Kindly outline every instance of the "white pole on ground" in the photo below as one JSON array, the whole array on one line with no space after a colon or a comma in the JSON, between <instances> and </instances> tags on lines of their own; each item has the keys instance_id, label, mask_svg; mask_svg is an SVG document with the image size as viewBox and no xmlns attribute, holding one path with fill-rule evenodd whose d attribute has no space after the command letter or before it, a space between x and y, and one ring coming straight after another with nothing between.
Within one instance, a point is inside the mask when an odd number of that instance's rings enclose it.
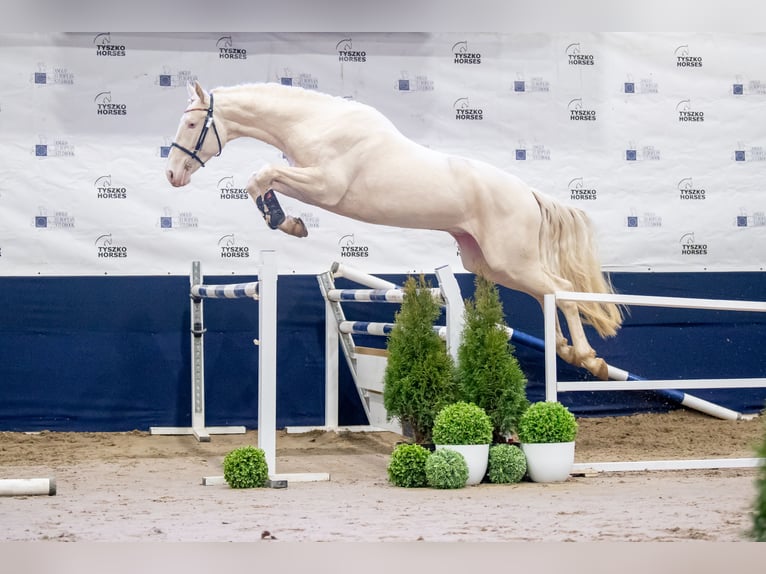
<instances>
[{"instance_id":1,"label":"white pole on ground","mask_svg":"<svg viewBox=\"0 0 766 574\"><path fill-rule=\"evenodd\" d=\"M56 495L56 482L54 478L29 478L27 479L0 479L0 496L19 496L42 495Z\"/></svg>"}]
</instances>

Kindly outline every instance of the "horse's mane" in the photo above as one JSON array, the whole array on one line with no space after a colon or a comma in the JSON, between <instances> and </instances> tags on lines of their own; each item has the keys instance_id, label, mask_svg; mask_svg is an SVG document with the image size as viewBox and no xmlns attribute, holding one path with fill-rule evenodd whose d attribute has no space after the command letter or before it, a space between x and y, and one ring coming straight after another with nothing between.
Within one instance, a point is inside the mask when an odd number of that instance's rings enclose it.
<instances>
[{"instance_id":1,"label":"horse's mane","mask_svg":"<svg viewBox=\"0 0 766 574\"><path fill-rule=\"evenodd\" d=\"M220 86L213 89L214 92L229 92L246 90L247 91L253 90L258 91L268 91L291 97L300 97L316 99L336 100L349 101L347 98L305 88L301 86L284 85L276 82L254 82L225 86Z\"/></svg>"}]
</instances>

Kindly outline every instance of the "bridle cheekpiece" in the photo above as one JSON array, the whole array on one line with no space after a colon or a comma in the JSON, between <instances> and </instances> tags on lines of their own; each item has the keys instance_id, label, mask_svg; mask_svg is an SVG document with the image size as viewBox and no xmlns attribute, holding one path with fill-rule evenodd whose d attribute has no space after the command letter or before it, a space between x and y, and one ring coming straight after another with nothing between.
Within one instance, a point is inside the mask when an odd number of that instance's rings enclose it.
<instances>
[{"instance_id":1,"label":"bridle cheekpiece","mask_svg":"<svg viewBox=\"0 0 766 574\"><path fill-rule=\"evenodd\" d=\"M206 111L207 115L195 146L194 150L192 151L182 146L175 142L171 143L171 147L176 147L185 153L205 167L205 162L202 161L198 154L204 144L204 141L211 126L216 137L219 150L216 157L221 155L222 149L221 141L213 118L213 110L214 102L213 93L209 92L209 108L190 108L184 111L184 113L192 111Z\"/></svg>"}]
</instances>

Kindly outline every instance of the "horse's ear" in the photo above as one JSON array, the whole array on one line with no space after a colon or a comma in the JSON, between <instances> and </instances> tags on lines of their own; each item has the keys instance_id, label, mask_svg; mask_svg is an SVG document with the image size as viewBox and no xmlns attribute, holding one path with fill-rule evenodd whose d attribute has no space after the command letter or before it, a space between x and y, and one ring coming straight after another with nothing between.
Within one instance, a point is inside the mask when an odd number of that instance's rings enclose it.
<instances>
[{"instance_id":1,"label":"horse's ear","mask_svg":"<svg viewBox=\"0 0 766 574\"><path fill-rule=\"evenodd\" d=\"M200 81L195 80L187 84L187 90L189 94L190 99L197 98L204 103L206 100L206 92L199 82Z\"/></svg>"}]
</instances>

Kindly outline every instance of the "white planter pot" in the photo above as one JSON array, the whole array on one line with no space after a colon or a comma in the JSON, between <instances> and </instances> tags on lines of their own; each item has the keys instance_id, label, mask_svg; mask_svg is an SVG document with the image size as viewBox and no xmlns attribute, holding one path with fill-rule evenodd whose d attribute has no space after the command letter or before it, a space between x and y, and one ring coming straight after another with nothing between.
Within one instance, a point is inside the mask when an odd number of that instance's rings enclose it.
<instances>
[{"instance_id":1,"label":"white planter pot","mask_svg":"<svg viewBox=\"0 0 766 574\"><path fill-rule=\"evenodd\" d=\"M527 472L530 479L535 482L560 482L566 480L569 476L574 463L575 441L564 443L522 443L521 447L527 459Z\"/></svg>"},{"instance_id":2,"label":"white planter pot","mask_svg":"<svg viewBox=\"0 0 766 574\"><path fill-rule=\"evenodd\" d=\"M481 482L487 471L488 461L489 444L483 445L435 445L435 449L449 449L460 453L465 458L469 472L469 476L466 485L475 485Z\"/></svg>"}]
</instances>

